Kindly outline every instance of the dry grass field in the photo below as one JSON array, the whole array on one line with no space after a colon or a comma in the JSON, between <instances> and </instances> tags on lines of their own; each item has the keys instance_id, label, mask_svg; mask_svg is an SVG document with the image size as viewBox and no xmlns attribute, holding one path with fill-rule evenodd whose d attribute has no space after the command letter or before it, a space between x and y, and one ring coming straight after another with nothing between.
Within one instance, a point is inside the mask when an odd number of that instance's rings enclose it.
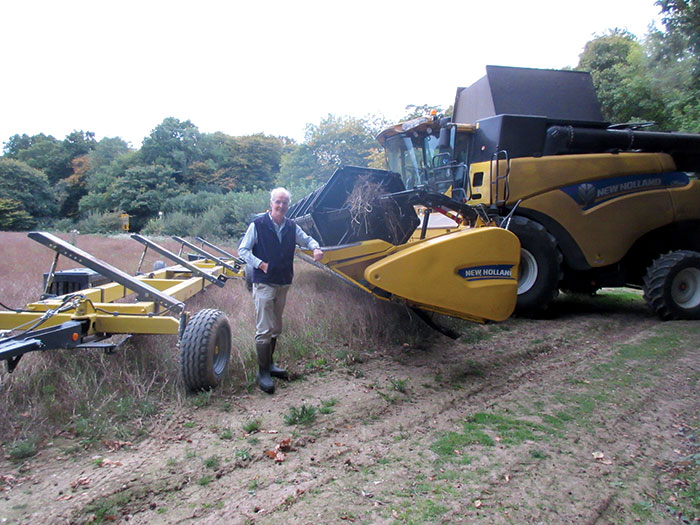
<instances>
[{"instance_id":1,"label":"dry grass field","mask_svg":"<svg viewBox=\"0 0 700 525\"><path fill-rule=\"evenodd\" d=\"M298 260L278 356L292 374L291 382L280 382L273 397L254 387L253 302L242 281L231 281L222 289L211 287L188 302L188 309L217 308L228 314L233 334L232 361L225 382L213 392L185 393L178 375L178 349L175 337L135 336L114 354L60 350L26 355L12 375L0 370L0 523L690 523L700 520L698 427L700 423L700 322L660 322L648 312L639 292L605 290L596 297L560 296L545 319L513 319L483 326L442 319L463 335L454 341L429 329L402 306L374 300ZM0 233L0 303L15 308L37 299L53 253L20 233ZM127 237L78 236L77 246L133 274L143 247ZM63 258L60 270L76 266ZM175 251L174 241L157 240ZM149 254L144 267L160 258Z\"/></svg>"}]
</instances>

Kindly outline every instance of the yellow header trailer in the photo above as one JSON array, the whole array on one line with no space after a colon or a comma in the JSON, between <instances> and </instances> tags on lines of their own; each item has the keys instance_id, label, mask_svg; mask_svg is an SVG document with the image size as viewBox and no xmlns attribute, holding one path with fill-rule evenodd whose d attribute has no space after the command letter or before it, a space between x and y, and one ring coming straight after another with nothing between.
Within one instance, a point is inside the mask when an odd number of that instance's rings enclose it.
<instances>
[{"instance_id":1,"label":"yellow header trailer","mask_svg":"<svg viewBox=\"0 0 700 525\"><path fill-rule=\"evenodd\" d=\"M116 334L175 334L179 336L182 376L187 387L191 389L211 388L219 383L228 366L231 341L230 327L225 314L218 310L204 309L192 316L185 310L185 301L212 284L222 287L228 279L243 276L244 262L209 243L203 242L220 253L226 254L226 259L219 258L185 240L174 237L181 245L195 251L201 259L188 261L140 235L132 234L132 238L145 246L138 270L149 248L177 264L144 274L132 276L49 233L31 231L28 236L56 252L41 299L21 309L0 312L0 360L6 361L9 373L13 371L24 354L32 351L62 348L100 348L110 351L117 345L105 340ZM60 254L104 277L105 283L57 295L48 293L60 289L58 281L62 277L54 271ZM114 302L133 294L137 297L135 302Z\"/></svg>"}]
</instances>

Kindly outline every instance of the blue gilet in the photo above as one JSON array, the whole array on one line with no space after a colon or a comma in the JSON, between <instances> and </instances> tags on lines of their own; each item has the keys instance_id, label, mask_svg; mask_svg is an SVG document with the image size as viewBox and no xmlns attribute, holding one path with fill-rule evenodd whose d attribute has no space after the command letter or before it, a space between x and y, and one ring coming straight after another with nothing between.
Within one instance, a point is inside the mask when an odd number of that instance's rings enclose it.
<instances>
[{"instance_id":1,"label":"blue gilet","mask_svg":"<svg viewBox=\"0 0 700 525\"><path fill-rule=\"evenodd\" d=\"M292 284L293 275L293 260L296 243L296 224L290 219L285 218L285 224L282 230L282 242L280 243L270 215L267 213L253 221L255 225L257 240L252 250L252 254L268 264L268 273L264 272L258 268L254 270L252 282L258 283L282 285Z\"/></svg>"}]
</instances>

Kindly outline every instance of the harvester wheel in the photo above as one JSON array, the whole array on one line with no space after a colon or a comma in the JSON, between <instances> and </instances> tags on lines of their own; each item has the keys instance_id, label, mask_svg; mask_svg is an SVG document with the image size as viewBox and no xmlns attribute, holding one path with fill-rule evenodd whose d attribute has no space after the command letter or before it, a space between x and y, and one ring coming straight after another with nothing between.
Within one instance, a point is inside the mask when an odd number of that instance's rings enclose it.
<instances>
[{"instance_id":1,"label":"harvester wheel","mask_svg":"<svg viewBox=\"0 0 700 525\"><path fill-rule=\"evenodd\" d=\"M563 258L555 239L542 225L523 217L515 216L511 219L510 230L519 238L521 245L521 259L518 271L518 294L516 308L518 314L528 316L545 309L558 293L558 285L562 275L561 265Z\"/></svg>"},{"instance_id":2,"label":"harvester wheel","mask_svg":"<svg viewBox=\"0 0 700 525\"><path fill-rule=\"evenodd\" d=\"M180 357L181 373L186 387L191 390L206 390L216 387L220 382L228 367L231 347L231 331L229 322L226 316L222 311L214 309L203 309L196 313L186 325L180 344Z\"/></svg>"},{"instance_id":3,"label":"harvester wheel","mask_svg":"<svg viewBox=\"0 0 700 525\"><path fill-rule=\"evenodd\" d=\"M648 269L644 279L644 299L653 312L663 320L684 319L695 320L700 319L700 252L686 250L679 250L663 255L655 260Z\"/></svg>"}]
</instances>

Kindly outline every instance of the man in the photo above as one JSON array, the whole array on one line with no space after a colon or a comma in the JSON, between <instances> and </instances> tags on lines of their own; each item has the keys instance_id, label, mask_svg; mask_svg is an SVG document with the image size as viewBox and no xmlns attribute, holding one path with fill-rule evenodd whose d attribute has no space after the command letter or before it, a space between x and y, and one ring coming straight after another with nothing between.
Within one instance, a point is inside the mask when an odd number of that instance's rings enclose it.
<instances>
[{"instance_id":1,"label":"man","mask_svg":"<svg viewBox=\"0 0 700 525\"><path fill-rule=\"evenodd\" d=\"M318 262L324 256L318 242L308 235L293 221L285 217L289 207L291 195L284 187L271 190L270 211L254 219L248 228L238 247L239 256L254 268L252 280L253 284L253 295L256 312L256 334L255 338L259 369L256 380L258 385L265 393L273 394L275 388L272 377L287 378L287 372L273 364L273 357L277 340L282 330L282 317L288 290L292 282L293 274L293 259L296 245L309 250L313 250L313 259Z\"/></svg>"}]
</instances>

